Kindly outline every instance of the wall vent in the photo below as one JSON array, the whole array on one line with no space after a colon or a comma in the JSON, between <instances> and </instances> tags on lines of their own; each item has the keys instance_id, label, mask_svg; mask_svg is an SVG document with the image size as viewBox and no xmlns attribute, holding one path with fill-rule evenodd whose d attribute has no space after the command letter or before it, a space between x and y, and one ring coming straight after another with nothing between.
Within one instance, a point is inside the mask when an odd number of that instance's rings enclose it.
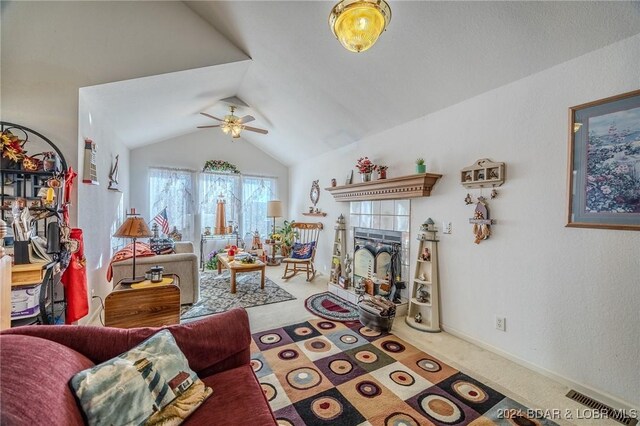
<instances>
[{"instance_id":1,"label":"wall vent","mask_svg":"<svg viewBox=\"0 0 640 426\"><path fill-rule=\"evenodd\" d=\"M600 402L592 398L574 390L570 390L566 396L571 399L576 401L596 411L599 411L603 417L613 419L627 426L635 426L639 423L637 418L632 418L623 411L615 409Z\"/></svg>"}]
</instances>

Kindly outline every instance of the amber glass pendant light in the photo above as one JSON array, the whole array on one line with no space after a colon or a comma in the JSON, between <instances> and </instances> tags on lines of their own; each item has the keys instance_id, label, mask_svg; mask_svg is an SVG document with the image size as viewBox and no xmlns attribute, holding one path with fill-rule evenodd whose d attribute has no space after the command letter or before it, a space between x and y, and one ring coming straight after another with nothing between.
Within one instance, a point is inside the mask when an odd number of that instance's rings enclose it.
<instances>
[{"instance_id":1,"label":"amber glass pendant light","mask_svg":"<svg viewBox=\"0 0 640 426\"><path fill-rule=\"evenodd\" d=\"M383 0L342 0L333 7L329 19L329 24L333 33L343 46L348 50L354 52L363 52L373 46L381 34L387 27L391 19L391 10L388 4Z\"/></svg>"}]
</instances>

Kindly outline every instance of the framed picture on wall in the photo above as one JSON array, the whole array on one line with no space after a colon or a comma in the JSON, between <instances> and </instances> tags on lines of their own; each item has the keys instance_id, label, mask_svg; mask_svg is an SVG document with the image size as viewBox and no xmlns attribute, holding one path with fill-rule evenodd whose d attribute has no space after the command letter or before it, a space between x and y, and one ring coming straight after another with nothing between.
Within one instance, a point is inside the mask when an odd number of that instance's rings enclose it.
<instances>
[{"instance_id":1,"label":"framed picture on wall","mask_svg":"<svg viewBox=\"0 0 640 426\"><path fill-rule=\"evenodd\" d=\"M570 108L568 187L568 227L599 228L629 230L640 230L640 90L638 90Z\"/></svg>"}]
</instances>

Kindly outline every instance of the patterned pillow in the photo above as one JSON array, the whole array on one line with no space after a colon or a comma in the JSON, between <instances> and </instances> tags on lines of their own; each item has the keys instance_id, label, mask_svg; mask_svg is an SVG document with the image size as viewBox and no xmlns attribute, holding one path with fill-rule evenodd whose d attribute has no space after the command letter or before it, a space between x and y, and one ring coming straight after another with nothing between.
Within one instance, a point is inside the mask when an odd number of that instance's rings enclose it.
<instances>
[{"instance_id":1,"label":"patterned pillow","mask_svg":"<svg viewBox=\"0 0 640 426\"><path fill-rule=\"evenodd\" d=\"M294 243L292 250L291 258L303 260L311 258L316 242L311 242L309 243Z\"/></svg>"},{"instance_id":2,"label":"patterned pillow","mask_svg":"<svg viewBox=\"0 0 640 426\"><path fill-rule=\"evenodd\" d=\"M211 395L212 389L207 387L189 367L187 359L178 347L170 331L162 330L130 350L108 361L78 373L72 377L70 384L84 412L89 425L151 425L155 424L176 425L181 423Z\"/></svg>"}]
</instances>

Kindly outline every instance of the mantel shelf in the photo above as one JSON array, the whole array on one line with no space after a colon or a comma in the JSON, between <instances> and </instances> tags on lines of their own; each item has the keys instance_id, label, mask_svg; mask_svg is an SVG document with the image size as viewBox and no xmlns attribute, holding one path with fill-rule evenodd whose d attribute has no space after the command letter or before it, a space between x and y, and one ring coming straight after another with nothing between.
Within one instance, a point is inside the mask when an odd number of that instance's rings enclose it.
<instances>
[{"instance_id":1,"label":"mantel shelf","mask_svg":"<svg viewBox=\"0 0 640 426\"><path fill-rule=\"evenodd\" d=\"M430 193L437 180L443 176L439 174L423 173L393 178L333 187L324 188L331 193L336 201L344 202L353 201L380 200L405 199L430 196Z\"/></svg>"}]
</instances>

